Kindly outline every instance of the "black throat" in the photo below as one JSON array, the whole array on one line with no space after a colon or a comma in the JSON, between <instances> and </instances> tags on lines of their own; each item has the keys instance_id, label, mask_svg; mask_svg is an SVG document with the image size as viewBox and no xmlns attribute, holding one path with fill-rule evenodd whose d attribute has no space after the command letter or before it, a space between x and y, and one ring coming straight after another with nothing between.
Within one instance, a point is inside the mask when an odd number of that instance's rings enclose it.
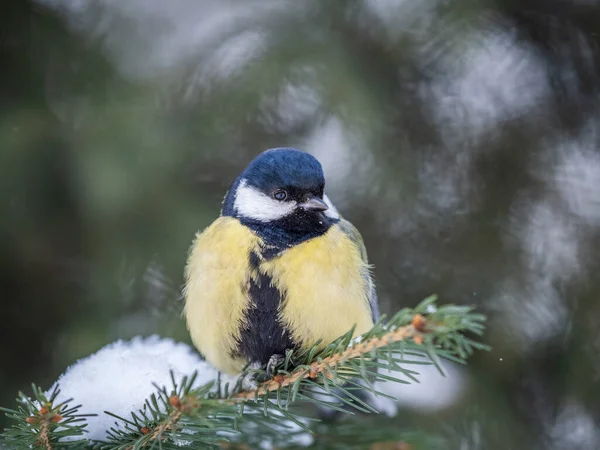
<instances>
[{"instance_id":1,"label":"black throat","mask_svg":"<svg viewBox=\"0 0 600 450\"><path fill-rule=\"evenodd\" d=\"M242 178L237 178L225 196L221 212L223 216L229 216L237 219L261 238L263 246L261 257L269 259L285 250L308 240L321 236L327 232L332 225L339 222L339 219L329 217L321 212L309 211L298 209L288 216L280 219L267 222L240 216L234 208L234 196Z\"/></svg>"},{"instance_id":2,"label":"black throat","mask_svg":"<svg viewBox=\"0 0 600 450\"><path fill-rule=\"evenodd\" d=\"M240 217L238 217L241 223L249 228L261 238L263 244L262 257L269 259L285 250L308 240L321 236L327 232L331 226L338 222L340 219L334 219L326 216L322 213L308 212L298 210L291 215L275 221L263 222L257 220Z\"/></svg>"}]
</instances>

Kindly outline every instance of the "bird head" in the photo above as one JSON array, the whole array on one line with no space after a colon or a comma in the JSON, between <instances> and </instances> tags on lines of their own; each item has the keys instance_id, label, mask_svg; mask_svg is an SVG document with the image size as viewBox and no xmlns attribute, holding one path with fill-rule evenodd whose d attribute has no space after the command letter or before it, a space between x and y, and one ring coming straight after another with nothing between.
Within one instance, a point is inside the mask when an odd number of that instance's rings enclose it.
<instances>
[{"instance_id":1,"label":"bird head","mask_svg":"<svg viewBox=\"0 0 600 450\"><path fill-rule=\"evenodd\" d=\"M340 218L338 213L324 193L325 181L322 167L318 160L309 154L292 148L278 148L264 151L254 159L235 181L225 199L222 214L236 217L246 224L258 229L267 225L292 233L300 234L304 233L311 234L320 229L325 229Z\"/></svg>"}]
</instances>

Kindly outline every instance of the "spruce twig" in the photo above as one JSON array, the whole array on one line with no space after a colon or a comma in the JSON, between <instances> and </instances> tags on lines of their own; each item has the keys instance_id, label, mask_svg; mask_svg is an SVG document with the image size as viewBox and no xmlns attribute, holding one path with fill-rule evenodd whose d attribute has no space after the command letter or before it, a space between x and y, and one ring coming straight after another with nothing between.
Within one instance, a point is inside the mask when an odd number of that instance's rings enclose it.
<instances>
[{"instance_id":1,"label":"spruce twig","mask_svg":"<svg viewBox=\"0 0 600 450\"><path fill-rule=\"evenodd\" d=\"M77 414L80 405L73 407L68 406L72 399L56 404L55 402L60 392L57 386L48 397L37 385L32 385L33 400L20 391L17 400L18 408L14 410L0 407L1 411L5 412L6 416L17 422L14 426L2 432L3 442L8 448L23 449L38 448L44 450L56 450L60 443L61 448L67 447L72 448L89 445L89 441L83 437L87 425L83 423L86 417L94 416L94 414Z\"/></svg>"},{"instance_id":2,"label":"spruce twig","mask_svg":"<svg viewBox=\"0 0 600 450\"><path fill-rule=\"evenodd\" d=\"M387 347L393 343L402 341L412 338L418 343L422 343L422 337L417 329L411 324L389 332L380 337L375 337L369 340L350 347L343 351L324 358L318 362L313 363L307 368L301 368L286 376L279 374L272 379L262 383L258 388L240 392L232 396L233 399L240 400L252 400L258 396L262 396L266 394L294 384L300 380L308 378L312 380L316 379L319 375L323 375L327 379L331 379L335 376L332 367L337 367L352 359L358 358L382 347Z\"/></svg>"},{"instance_id":3,"label":"spruce twig","mask_svg":"<svg viewBox=\"0 0 600 450\"><path fill-rule=\"evenodd\" d=\"M231 389L229 385L221 386L221 379L195 388L195 374L178 382L172 377L172 390L157 386L157 392L147 400L142 410L131 412L130 419L108 413L120 422L107 432L108 441L94 444L102 450L177 449L183 444L214 448L242 444L258 445L266 437L276 442L289 433L288 423L297 427L294 434L317 432L321 441L327 441L324 426L311 427L289 406L308 403L350 413L343 405L367 413L377 412L354 393L361 389L380 395L375 382L415 382L416 371L408 369L407 365L423 365L424 361L416 358L427 354L438 368L438 357L464 363L474 350L488 348L468 335L482 335L485 318L468 307L450 305L435 307L435 297L430 297L413 309L403 309L386 322L384 317L368 332L353 339L353 329L325 347L319 344L304 352L288 352L284 361L273 377L250 388L244 388L242 380L254 376L255 380L265 378L265 370L246 371ZM90 442L80 439L70 442L61 438L82 435L84 425L69 425L84 418L75 414L78 408L68 408L66 404L52 405L57 391L47 400L38 388L34 387L34 402L21 394L19 411L5 410L17 422L16 426L2 434L7 449L23 450L38 447L49 450L60 450L75 445L91 446ZM343 439L352 442L381 442L381 436L370 434L353 440L352 433L360 433L360 426L344 428ZM406 438L407 432L391 427L385 438L392 442Z\"/></svg>"}]
</instances>

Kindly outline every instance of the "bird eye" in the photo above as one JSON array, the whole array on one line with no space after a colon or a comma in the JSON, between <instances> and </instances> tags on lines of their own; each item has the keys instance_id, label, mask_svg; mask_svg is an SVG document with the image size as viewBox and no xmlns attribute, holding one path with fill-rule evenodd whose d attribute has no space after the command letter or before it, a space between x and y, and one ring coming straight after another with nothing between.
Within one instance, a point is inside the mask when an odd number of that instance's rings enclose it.
<instances>
[{"instance_id":1,"label":"bird eye","mask_svg":"<svg viewBox=\"0 0 600 450\"><path fill-rule=\"evenodd\" d=\"M285 200L287 197L287 193L283 190L276 190L272 195L276 200L281 201Z\"/></svg>"}]
</instances>

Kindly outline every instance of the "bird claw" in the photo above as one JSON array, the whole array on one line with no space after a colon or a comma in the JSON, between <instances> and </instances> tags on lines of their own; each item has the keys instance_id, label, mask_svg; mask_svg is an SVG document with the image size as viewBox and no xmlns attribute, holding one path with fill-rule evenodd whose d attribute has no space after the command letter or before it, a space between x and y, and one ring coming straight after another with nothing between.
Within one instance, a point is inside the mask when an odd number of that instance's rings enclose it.
<instances>
[{"instance_id":1,"label":"bird claw","mask_svg":"<svg viewBox=\"0 0 600 450\"><path fill-rule=\"evenodd\" d=\"M284 356L280 354L273 354L270 358L266 366L266 374L267 378L271 378L273 374L273 369L280 364L285 360Z\"/></svg>"}]
</instances>

